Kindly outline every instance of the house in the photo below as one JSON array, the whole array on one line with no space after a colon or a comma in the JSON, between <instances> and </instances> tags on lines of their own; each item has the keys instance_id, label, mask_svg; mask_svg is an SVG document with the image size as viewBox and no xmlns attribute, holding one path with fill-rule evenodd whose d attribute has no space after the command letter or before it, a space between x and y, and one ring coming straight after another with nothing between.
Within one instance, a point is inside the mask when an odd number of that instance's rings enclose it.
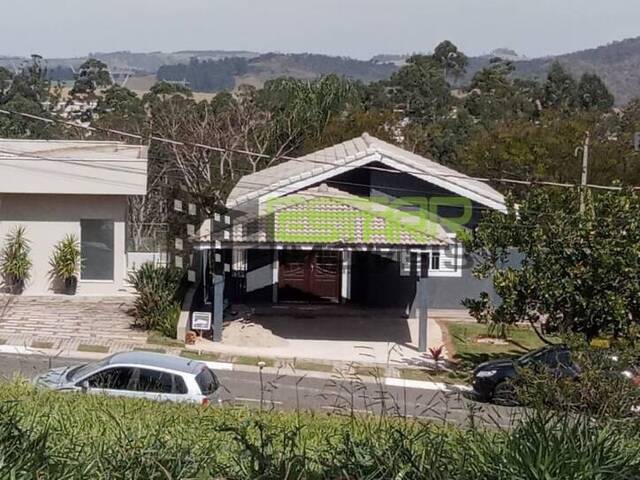
<instances>
[{"instance_id":1,"label":"house","mask_svg":"<svg viewBox=\"0 0 640 480\"><path fill-rule=\"evenodd\" d=\"M371 308L401 308L410 314L420 291L425 294L428 308L462 309L461 300L491 289L491 283L472 276L472 259L465 253L457 235L461 230L473 230L484 210L506 211L504 196L488 185L430 160L365 134L360 137L243 177L228 196L227 205L232 225L228 228L213 219L204 222L198 234L199 248L205 252L204 266L212 258L224 265L217 273L225 272L225 294L230 301L250 304L300 302L352 303ZM204 271L204 281L210 276Z\"/></svg>"},{"instance_id":2,"label":"house","mask_svg":"<svg viewBox=\"0 0 640 480\"><path fill-rule=\"evenodd\" d=\"M0 139L0 249L6 235L18 226L22 226L30 243L32 268L23 293L27 295L46 295L56 292L49 262L55 245L68 234L74 234L81 243L82 263L77 293L81 295L110 296L127 292L125 278L127 274L126 241L128 195L146 195L147 173L147 148L116 142L82 141L44 141Z\"/></svg>"}]
</instances>

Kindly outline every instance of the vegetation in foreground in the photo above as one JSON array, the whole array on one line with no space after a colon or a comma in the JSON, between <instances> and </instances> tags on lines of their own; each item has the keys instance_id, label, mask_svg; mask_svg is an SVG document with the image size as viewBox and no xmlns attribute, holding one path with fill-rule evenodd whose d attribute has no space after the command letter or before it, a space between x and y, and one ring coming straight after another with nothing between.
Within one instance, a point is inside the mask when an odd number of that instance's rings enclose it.
<instances>
[{"instance_id":1,"label":"vegetation in foreground","mask_svg":"<svg viewBox=\"0 0 640 480\"><path fill-rule=\"evenodd\" d=\"M156 403L137 400L36 391L23 382L15 381L0 388L0 478L31 479L212 479L449 479L627 479L640 477L640 438L633 429L619 430L610 425L561 415L532 413L511 430L486 429L471 421L466 428L419 422L404 418L272 412L227 407L219 409Z\"/></svg>"}]
</instances>

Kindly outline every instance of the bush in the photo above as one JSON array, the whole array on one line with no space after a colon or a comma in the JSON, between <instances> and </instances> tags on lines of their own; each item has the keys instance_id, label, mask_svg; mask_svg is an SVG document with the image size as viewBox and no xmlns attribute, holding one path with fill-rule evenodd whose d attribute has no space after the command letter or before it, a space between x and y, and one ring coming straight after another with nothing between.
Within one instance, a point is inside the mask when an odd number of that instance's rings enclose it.
<instances>
[{"instance_id":1,"label":"bush","mask_svg":"<svg viewBox=\"0 0 640 480\"><path fill-rule=\"evenodd\" d=\"M30 278L30 271L32 267L32 263L30 257L31 250L29 241L25 235L25 230L23 226L18 226L6 235L4 247L0 253L0 271L4 278L5 283L9 288L11 293L17 294L23 292L25 281Z\"/></svg>"},{"instance_id":2,"label":"bush","mask_svg":"<svg viewBox=\"0 0 640 480\"><path fill-rule=\"evenodd\" d=\"M171 267L160 266L152 263L145 263L136 271L129 275L129 282L138 294L133 308L134 326L148 330L162 329L161 333L172 338L176 337L176 330L181 302L179 295L181 283L185 273L181 270Z\"/></svg>"},{"instance_id":3,"label":"bush","mask_svg":"<svg viewBox=\"0 0 640 480\"><path fill-rule=\"evenodd\" d=\"M489 430L472 425L464 428L386 416L347 416L298 412L261 411L234 407L213 408L71 393L37 392L27 382L0 385L0 478L75 479L155 479L180 478L252 480L353 479L497 480L528 479L609 479L616 480L640 478L640 440L637 435L622 433L611 427L585 418L553 413L532 413L508 430Z\"/></svg>"},{"instance_id":4,"label":"bush","mask_svg":"<svg viewBox=\"0 0 640 480\"><path fill-rule=\"evenodd\" d=\"M71 290L75 291L75 281L80 270L82 261L80 245L76 236L71 234L65 236L62 240L55 245L54 250L49 262L52 269L51 274L59 280L64 282L67 293L73 293Z\"/></svg>"},{"instance_id":5,"label":"bush","mask_svg":"<svg viewBox=\"0 0 640 480\"><path fill-rule=\"evenodd\" d=\"M580 369L578 379L561 378L544 368L523 369L514 386L521 404L536 408L550 408L562 411L585 414L599 418L625 418L631 415L634 407L640 406L640 387L633 381L622 373L626 371L634 375L637 356L634 349L621 348L616 350L594 348L582 342L572 342L571 348L573 361Z\"/></svg>"}]
</instances>

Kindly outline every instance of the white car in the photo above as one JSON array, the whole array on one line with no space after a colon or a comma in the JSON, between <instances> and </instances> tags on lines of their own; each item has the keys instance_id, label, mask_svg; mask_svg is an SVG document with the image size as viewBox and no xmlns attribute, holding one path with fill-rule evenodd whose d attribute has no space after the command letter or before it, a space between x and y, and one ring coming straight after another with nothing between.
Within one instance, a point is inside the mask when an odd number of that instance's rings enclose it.
<instances>
[{"instance_id":1,"label":"white car","mask_svg":"<svg viewBox=\"0 0 640 480\"><path fill-rule=\"evenodd\" d=\"M221 403L216 393L220 385L215 375L204 363L176 356L145 352L116 353L100 361L79 366L56 368L35 378L34 385L59 391L74 391L166 401L196 403L204 405Z\"/></svg>"}]
</instances>

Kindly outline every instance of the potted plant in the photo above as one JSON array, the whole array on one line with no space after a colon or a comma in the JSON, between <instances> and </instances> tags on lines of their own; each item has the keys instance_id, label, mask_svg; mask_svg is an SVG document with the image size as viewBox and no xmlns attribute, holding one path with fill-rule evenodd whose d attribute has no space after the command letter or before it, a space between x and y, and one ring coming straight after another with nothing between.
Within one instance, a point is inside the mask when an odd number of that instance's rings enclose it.
<instances>
[{"instance_id":1,"label":"potted plant","mask_svg":"<svg viewBox=\"0 0 640 480\"><path fill-rule=\"evenodd\" d=\"M81 253L79 241L75 235L69 234L64 237L54 248L53 254L50 260L50 265L52 268L52 274L64 284L64 292L69 295L75 295L77 288L78 276L81 266Z\"/></svg>"},{"instance_id":2,"label":"potted plant","mask_svg":"<svg viewBox=\"0 0 640 480\"><path fill-rule=\"evenodd\" d=\"M6 235L4 246L0 254L0 269L5 283L9 288L10 293L19 294L24 290L25 281L29 279L32 265L30 254L31 251L29 241L26 237L24 227L20 226L15 226L13 230Z\"/></svg>"}]
</instances>

